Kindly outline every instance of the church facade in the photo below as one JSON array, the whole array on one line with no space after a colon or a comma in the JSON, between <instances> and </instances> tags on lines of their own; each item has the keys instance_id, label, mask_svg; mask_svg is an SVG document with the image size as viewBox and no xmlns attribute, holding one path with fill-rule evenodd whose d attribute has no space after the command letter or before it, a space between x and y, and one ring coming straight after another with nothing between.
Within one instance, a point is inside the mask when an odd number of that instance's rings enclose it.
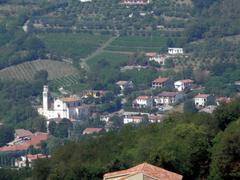
<instances>
[{"instance_id":1,"label":"church facade","mask_svg":"<svg viewBox=\"0 0 240 180\"><path fill-rule=\"evenodd\" d=\"M77 120L79 119L80 115L84 109L80 106L81 104L80 99L76 97L69 97L59 98L52 100L50 99L50 95L49 91L48 86L45 85L43 88L42 99L43 103L42 107L38 108L38 112L39 114L44 116L47 119L55 119L60 118L58 119L66 118L70 119Z\"/></svg>"}]
</instances>

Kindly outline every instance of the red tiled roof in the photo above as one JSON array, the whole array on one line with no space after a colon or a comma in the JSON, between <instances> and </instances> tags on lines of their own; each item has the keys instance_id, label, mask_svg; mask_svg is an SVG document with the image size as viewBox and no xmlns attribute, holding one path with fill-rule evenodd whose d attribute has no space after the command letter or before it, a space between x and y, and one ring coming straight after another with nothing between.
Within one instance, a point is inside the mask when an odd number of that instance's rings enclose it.
<instances>
[{"instance_id":1,"label":"red tiled roof","mask_svg":"<svg viewBox=\"0 0 240 180\"><path fill-rule=\"evenodd\" d=\"M123 178L127 176L135 174L142 173L144 174L160 180L180 180L184 177L183 176L166 170L150 164L146 163L142 163L142 164L136 166L125 170L109 173L105 174L104 177L104 178L108 178L118 176L120 179L121 177Z\"/></svg>"},{"instance_id":2,"label":"red tiled roof","mask_svg":"<svg viewBox=\"0 0 240 180\"><path fill-rule=\"evenodd\" d=\"M28 154L27 156L28 160L33 161L33 160L46 158L46 155L41 154L37 154L33 155L32 154Z\"/></svg>"},{"instance_id":3,"label":"red tiled roof","mask_svg":"<svg viewBox=\"0 0 240 180\"><path fill-rule=\"evenodd\" d=\"M151 82L156 83L163 83L169 80L169 78L166 78L160 77Z\"/></svg>"},{"instance_id":4,"label":"red tiled roof","mask_svg":"<svg viewBox=\"0 0 240 180\"><path fill-rule=\"evenodd\" d=\"M151 97L149 96L139 96L135 99L142 100L147 100Z\"/></svg>"},{"instance_id":5,"label":"red tiled roof","mask_svg":"<svg viewBox=\"0 0 240 180\"><path fill-rule=\"evenodd\" d=\"M174 97L178 94L180 93L176 92L167 92L165 91L161 93L157 96L160 97Z\"/></svg>"},{"instance_id":6,"label":"red tiled roof","mask_svg":"<svg viewBox=\"0 0 240 180\"><path fill-rule=\"evenodd\" d=\"M210 96L210 94L199 94L194 97L196 98L206 98Z\"/></svg>"},{"instance_id":7,"label":"red tiled roof","mask_svg":"<svg viewBox=\"0 0 240 180\"><path fill-rule=\"evenodd\" d=\"M178 80L181 82L185 84L189 83L193 83L194 81L190 79L186 79L182 80Z\"/></svg>"},{"instance_id":8,"label":"red tiled roof","mask_svg":"<svg viewBox=\"0 0 240 180\"><path fill-rule=\"evenodd\" d=\"M44 141L48 139L48 133L44 133L38 132L36 133L35 133L30 137L31 139L26 141L25 143L21 144L17 144L10 146L6 146L0 147L0 152L15 151L27 150L32 144L35 148L38 148L38 144L42 143L40 142L43 141Z\"/></svg>"},{"instance_id":9,"label":"red tiled roof","mask_svg":"<svg viewBox=\"0 0 240 180\"><path fill-rule=\"evenodd\" d=\"M103 128L86 128L83 132L83 134L89 134L98 133L103 130L101 129Z\"/></svg>"},{"instance_id":10,"label":"red tiled roof","mask_svg":"<svg viewBox=\"0 0 240 180\"><path fill-rule=\"evenodd\" d=\"M151 57L156 57L157 55L157 53L155 52L149 52L144 54L146 55L144 56Z\"/></svg>"},{"instance_id":11,"label":"red tiled roof","mask_svg":"<svg viewBox=\"0 0 240 180\"><path fill-rule=\"evenodd\" d=\"M80 101L80 99L75 97L66 97L61 99L63 100L61 101L66 102L76 102Z\"/></svg>"},{"instance_id":12,"label":"red tiled roof","mask_svg":"<svg viewBox=\"0 0 240 180\"><path fill-rule=\"evenodd\" d=\"M143 117L141 116L129 116L126 118L139 119L143 119Z\"/></svg>"}]
</instances>

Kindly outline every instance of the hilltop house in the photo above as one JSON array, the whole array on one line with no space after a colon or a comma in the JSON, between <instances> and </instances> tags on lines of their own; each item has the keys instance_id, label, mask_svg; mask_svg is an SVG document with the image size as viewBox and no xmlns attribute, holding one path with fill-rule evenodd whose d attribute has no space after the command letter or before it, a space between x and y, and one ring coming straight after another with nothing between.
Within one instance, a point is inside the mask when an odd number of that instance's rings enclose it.
<instances>
[{"instance_id":1,"label":"hilltop house","mask_svg":"<svg viewBox=\"0 0 240 180\"><path fill-rule=\"evenodd\" d=\"M173 55L177 55L185 53L183 52L183 48L168 48L168 54Z\"/></svg>"},{"instance_id":2,"label":"hilltop house","mask_svg":"<svg viewBox=\"0 0 240 180\"><path fill-rule=\"evenodd\" d=\"M168 78L162 77L160 77L152 81L152 88L167 88L172 87L172 81Z\"/></svg>"},{"instance_id":3,"label":"hilltop house","mask_svg":"<svg viewBox=\"0 0 240 180\"><path fill-rule=\"evenodd\" d=\"M121 4L128 5L145 5L150 3L150 0L121 0Z\"/></svg>"},{"instance_id":4,"label":"hilltop house","mask_svg":"<svg viewBox=\"0 0 240 180\"><path fill-rule=\"evenodd\" d=\"M145 55L148 59L150 61L154 61L159 64L161 65L165 65L165 62L166 60L169 56L168 55L158 54L154 52L149 52L151 53L146 53Z\"/></svg>"},{"instance_id":5,"label":"hilltop house","mask_svg":"<svg viewBox=\"0 0 240 180\"><path fill-rule=\"evenodd\" d=\"M181 92L182 91L186 90L190 90L192 86L193 82L193 80L189 79L185 79L183 80L179 80L174 82L174 85L175 89L176 89Z\"/></svg>"},{"instance_id":6,"label":"hilltop house","mask_svg":"<svg viewBox=\"0 0 240 180\"><path fill-rule=\"evenodd\" d=\"M48 91L48 86L44 86L42 96L43 94L43 106L40 108L38 108L38 113L43 116L47 118L45 119L62 118L67 118L73 120L77 120L79 119L81 115L86 114L86 111L89 109L84 108L81 106L80 99L77 97L68 97L53 99L55 100L51 101L49 90Z\"/></svg>"},{"instance_id":7,"label":"hilltop house","mask_svg":"<svg viewBox=\"0 0 240 180\"><path fill-rule=\"evenodd\" d=\"M135 124L139 124L139 123L143 122L144 117L142 116L136 116L126 115L123 120L123 123L126 124L132 123Z\"/></svg>"},{"instance_id":8,"label":"hilltop house","mask_svg":"<svg viewBox=\"0 0 240 180\"><path fill-rule=\"evenodd\" d=\"M204 106L211 105L214 101L214 97L212 95L208 94L199 94L194 97L194 102L196 107L199 108L206 107Z\"/></svg>"},{"instance_id":9,"label":"hilltop house","mask_svg":"<svg viewBox=\"0 0 240 180\"><path fill-rule=\"evenodd\" d=\"M116 86L117 84L120 88L122 92L123 90L133 88L133 82L131 81L125 81L121 80L121 81L116 82Z\"/></svg>"},{"instance_id":10,"label":"hilltop house","mask_svg":"<svg viewBox=\"0 0 240 180\"><path fill-rule=\"evenodd\" d=\"M183 176L167 170L152 165L147 163L143 163L128 169L104 174L103 180L182 180Z\"/></svg>"},{"instance_id":11,"label":"hilltop house","mask_svg":"<svg viewBox=\"0 0 240 180\"><path fill-rule=\"evenodd\" d=\"M169 105L177 103L183 99L184 95L182 93L176 92L168 92L164 91L154 98L155 103L158 105Z\"/></svg>"},{"instance_id":12,"label":"hilltop house","mask_svg":"<svg viewBox=\"0 0 240 180\"><path fill-rule=\"evenodd\" d=\"M134 108L152 108L153 106L153 98L150 96L139 96L133 101L132 106Z\"/></svg>"},{"instance_id":13,"label":"hilltop house","mask_svg":"<svg viewBox=\"0 0 240 180\"><path fill-rule=\"evenodd\" d=\"M160 123L162 121L163 117L162 115L149 115L148 117L148 121L151 123Z\"/></svg>"}]
</instances>

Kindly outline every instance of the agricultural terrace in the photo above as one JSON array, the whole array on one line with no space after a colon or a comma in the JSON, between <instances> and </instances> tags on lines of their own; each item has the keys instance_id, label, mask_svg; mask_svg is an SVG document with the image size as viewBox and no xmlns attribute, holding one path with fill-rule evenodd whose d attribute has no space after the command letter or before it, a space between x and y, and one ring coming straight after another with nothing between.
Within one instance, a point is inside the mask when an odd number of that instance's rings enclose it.
<instances>
[{"instance_id":1,"label":"agricultural terrace","mask_svg":"<svg viewBox=\"0 0 240 180\"><path fill-rule=\"evenodd\" d=\"M110 66L114 68L119 68L120 70L120 66L126 65L129 60L129 55L117 53L105 52L104 52L99 55L91 59L87 62L91 69L95 69L102 63L106 63Z\"/></svg>"},{"instance_id":2,"label":"agricultural terrace","mask_svg":"<svg viewBox=\"0 0 240 180\"><path fill-rule=\"evenodd\" d=\"M35 61L27 62L17 65L13 66L0 70L0 78L6 80L12 80L14 79L23 81L27 81L32 80L36 72L40 71L41 70L46 70L48 73L48 79L51 80L57 79L63 77L77 74L79 72L72 65L64 62L48 60L37 60Z\"/></svg>"},{"instance_id":3,"label":"agricultural terrace","mask_svg":"<svg viewBox=\"0 0 240 180\"><path fill-rule=\"evenodd\" d=\"M153 51L157 52L162 51L166 51L167 48L172 42L169 41L169 38L163 35L158 34L154 34L151 36L121 36L114 41L106 48L107 50L116 51L125 51L132 52L141 51L148 52ZM173 37L172 40L177 43L180 39L179 37L178 39Z\"/></svg>"},{"instance_id":4,"label":"agricultural terrace","mask_svg":"<svg viewBox=\"0 0 240 180\"><path fill-rule=\"evenodd\" d=\"M51 54L63 57L71 58L77 60L78 60L85 57L93 52L102 44L107 41L110 37L111 36L105 35L94 34L86 33L74 33L76 34L68 33L42 33L38 35L40 38L44 43L46 47Z\"/></svg>"}]
</instances>

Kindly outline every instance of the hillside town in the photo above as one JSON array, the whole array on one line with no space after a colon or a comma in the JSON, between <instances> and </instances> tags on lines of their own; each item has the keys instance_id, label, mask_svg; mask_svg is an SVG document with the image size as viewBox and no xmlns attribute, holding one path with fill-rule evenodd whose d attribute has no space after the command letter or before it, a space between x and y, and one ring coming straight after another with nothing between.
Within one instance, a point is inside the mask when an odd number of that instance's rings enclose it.
<instances>
[{"instance_id":1,"label":"hillside town","mask_svg":"<svg viewBox=\"0 0 240 180\"><path fill-rule=\"evenodd\" d=\"M21 0L0 0L0 180L67 180L71 179L96 180L174 180L191 179L228 180L240 178L240 135L239 131L240 123L240 1L236 0L73 0Z\"/></svg>"}]
</instances>

